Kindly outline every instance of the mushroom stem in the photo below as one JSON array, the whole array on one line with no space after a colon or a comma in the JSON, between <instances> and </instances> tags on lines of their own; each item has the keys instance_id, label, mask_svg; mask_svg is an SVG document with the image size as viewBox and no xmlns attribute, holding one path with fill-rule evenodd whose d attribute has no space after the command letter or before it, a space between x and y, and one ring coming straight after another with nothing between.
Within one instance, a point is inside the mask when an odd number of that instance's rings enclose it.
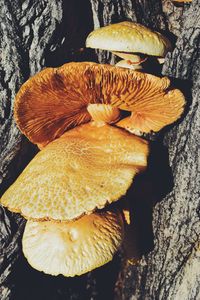
<instances>
[{"instance_id":1,"label":"mushroom stem","mask_svg":"<svg viewBox=\"0 0 200 300\"><path fill-rule=\"evenodd\" d=\"M160 64L164 64L165 58L157 58L158 63Z\"/></svg>"},{"instance_id":2,"label":"mushroom stem","mask_svg":"<svg viewBox=\"0 0 200 300\"><path fill-rule=\"evenodd\" d=\"M143 69L141 65L139 64L134 63L134 64L129 60L122 60L115 64L116 68L117 67L127 68L133 70L138 70L136 71L141 70Z\"/></svg>"},{"instance_id":3,"label":"mushroom stem","mask_svg":"<svg viewBox=\"0 0 200 300\"><path fill-rule=\"evenodd\" d=\"M131 61L130 62L130 64L134 64L138 65L146 61L147 60L147 56L146 55L142 55L142 56L131 53L125 52L112 51L112 53L125 60Z\"/></svg>"},{"instance_id":4,"label":"mushroom stem","mask_svg":"<svg viewBox=\"0 0 200 300\"><path fill-rule=\"evenodd\" d=\"M116 107L110 105L104 104L89 104L87 108L88 111L91 116L93 121L95 121L95 124L98 124L98 126L101 126L107 123L109 124L116 123L120 118L120 110Z\"/></svg>"}]
</instances>

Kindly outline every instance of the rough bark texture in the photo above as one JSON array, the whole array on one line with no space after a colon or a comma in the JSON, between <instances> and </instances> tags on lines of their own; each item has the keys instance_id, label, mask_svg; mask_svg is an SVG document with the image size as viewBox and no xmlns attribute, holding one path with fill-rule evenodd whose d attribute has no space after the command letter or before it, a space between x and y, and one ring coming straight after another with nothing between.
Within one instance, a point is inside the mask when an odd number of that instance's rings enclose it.
<instances>
[{"instance_id":1,"label":"rough bark texture","mask_svg":"<svg viewBox=\"0 0 200 300\"><path fill-rule=\"evenodd\" d=\"M199 74L200 76L200 44L200 8L197 2L194 1L190 8L187 6L180 21L183 26L180 32L174 51L168 54L163 69L163 74L180 80L176 84L184 91L188 102L185 114L180 123L164 134L164 143L167 147L169 154L169 164L171 168L173 179L173 187L170 192L157 203L153 209L153 229L154 243L153 250L149 253L143 256L141 261L138 266L131 266L127 267L123 270L121 288L119 295L119 299L181 299L186 300L200 298L200 290L199 286L200 276L200 254L199 241L200 233L199 210L199 180L197 176L199 173L199 138L200 120L199 107L200 85ZM174 32L178 31L176 22ZM136 197L142 198L141 192ZM137 203L133 208L137 208Z\"/></svg>"},{"instance_id":2,"label":"rough bark texture","mask_svg":"<svg viewBox=\"0 0 200 300\"><path fill-rule=\"evenodd\" d=\"M168 53L162 73L176 79L174 84L179 86L186 94L188 105L184 116L176 125L168 128L160 135L156 144L152 144L152 153L149 170L137 180L134 191L130 190L128 197L131 197L135 228L139 232L138 243L142 256L140 263L134 266L122 263L116 286L116 299L172 299L191 300L200 298L199 282L200 256L199 236L200 232L198 186L198 145L199 121L198 100L200 93L200 44L200 5L197 0L192 3L177 7L168 0L126 0L92 0L84 1L78 0L36 1L0 0L0 7L0 108L0 187L1 193L13 182L37 151L19 132L13 120L13 105L14 97L22 83L45 66L57 66L69 61L94 60L98 58L99 62L114 63L114 58L105 51L97 52L97 58L92 50L81 51L87 34L94 28L116 22L127 20L137 21L152 28L163 32L173 40L178 39L174 52ZM0 299L7 299L110 299L114 299L113 291L119 267L119 257L106 266L79 278L71 279L47 276L30 268L21 254L21 236L24 226L24 220L19 215L11 213L0 207Z\"/></svg>"}]
</instances>

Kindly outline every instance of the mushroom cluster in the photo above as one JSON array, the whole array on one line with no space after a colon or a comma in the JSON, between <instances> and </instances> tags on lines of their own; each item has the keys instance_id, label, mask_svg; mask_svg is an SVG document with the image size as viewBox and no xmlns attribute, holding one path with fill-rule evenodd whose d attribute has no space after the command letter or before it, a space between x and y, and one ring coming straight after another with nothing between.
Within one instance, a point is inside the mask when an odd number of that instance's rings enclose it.
<instances>
[{"instance_id":1,"label":"mushroom cluster","mask_svg":"<svg viewBox=\"0 0 200 300\"><path fill-rule=\"evenodd\" d=\"M169 78L160 78L152 75L113 66L87 62L76 63L72 62L57 68L47 68L29 79L21 88L16 97L14 107L14 117L19 128L24 135L41 149L16 180L4 194L1 199L1 203L11 211L21 213L27 220L22 242L24 254L32 267L48 274L70 276L81 275L110 261L124 240L124 224L126 217L117 205L110 205L124 196L132 183L135 176L146 169L149 150L148 142L135 135L144 132L157 131L165 126L174 122L181 116L185 103L184 95L178 90L171 88ZM158 39L167 44L156 32L155 37L155 46ZM163 47L162 54L167 51ZM136 26L144 30L143 26ZM123 47L120 51L126 51ZM123 34L121 38L123 45Z\"/></svg>"}]
</instances>

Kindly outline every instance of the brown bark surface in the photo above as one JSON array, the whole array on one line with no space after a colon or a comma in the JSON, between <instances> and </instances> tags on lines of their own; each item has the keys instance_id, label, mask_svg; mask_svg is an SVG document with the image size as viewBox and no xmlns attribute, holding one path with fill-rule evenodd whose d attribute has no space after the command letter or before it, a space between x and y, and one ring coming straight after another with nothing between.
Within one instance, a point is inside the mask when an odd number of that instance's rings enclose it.
<instances>
[{"instance_id":1,"label":"brown bark surface","mask_svg":"<svg viewBox=\"0 0 200 300\"><path fill-rule=\"evenodd\" d=\"M81 51L87 34L94 28L116 22L127 20L137 21L152 28L163 32L174 41L178 38L174 51L168 54L162 72L171 77L175 85L181 88L186 95L187 107L184 115L178 123L164 130L153 144L149 168L146 174L138 178L133 189L129 190L128 197L132 202L133 221L137 234L137 242L142 258L138 265L127 264L117 256L112 263L81 277L72 279L45 275L30 268L23 257L21 250L21 237L25 222L23 218L0 207L0 299L7 299L110 299L172 299L191 300L200 298L199 281L200 257L199 236L200 232L199 215L199 182L198 178L199 158L198 153L199 127L200 123L198 105L200 93L200 4L195 0L190 4L176 7L170 0L129 0L90 0L86 1L76 0L59 1L1 0L0 5L0 127L0 188L1 194L17 177L38 150L24 138L16 127L13 117L13 102L16 93L24 81L46 66L58 66L69 61L96 60L113 64L114 58L106 51L98 51L96 56L93 50Z\"/></svg>"}]
</instances>

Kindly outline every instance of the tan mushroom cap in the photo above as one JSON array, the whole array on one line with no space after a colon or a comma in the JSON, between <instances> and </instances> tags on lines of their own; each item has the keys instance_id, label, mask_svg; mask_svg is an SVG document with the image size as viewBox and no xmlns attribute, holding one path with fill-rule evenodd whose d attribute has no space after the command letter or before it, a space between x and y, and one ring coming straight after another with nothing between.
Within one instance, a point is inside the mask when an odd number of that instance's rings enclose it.
<instances>
[{"instance_id":1,"label":"tan mushroom cap","mask_svg":"<svg viewBox=\"0 0 200 300\"><path fill-rule=\"evenodd\" d=\"M86 47L105 50L123 52L143 53L144 54L156 56L165 56L167 52L171 49L171 44L168 39L159 33L148 28L140 24L132 22L125 21L120 23L110 25L97 29L90 33L86 40Z\"/></svg>"},{"instance_id":2,"label":"tan mushroom cap","mask_svg":"<svg viewBox=\"0 0 200 300\"><path fill-rule=\"evenodd\" d=\"M148 74L133 71L108 65L102 65L94 63L82 62L84 63L68 63L59 68L49 68L42 71L31 78L22 86L16 97L14 111L15 119L21 131L34 143L44 146L56 138L62 135L65 131L75 127L78 125L89 122L92 118L88 110L88 106L92 104L106 104L111 105L120 109L132 112L136 115L142 115L145 122L154 122L149 117L162 119L162 110L157 111L157 103L161 103L165 110L165 114L169 112L169 117L166 116L167 123L162 122L162 127L171 123L179 118L183 110L185 102L184 97L178 90L169 91L170 81L166 77L161 78ZM151 107L151 114L146 120L146 107ZM151 131L154 129L149 126Z\"/></svg>"},{"instance_id":3,"label":"tan mushroom cap","mask_svg":"<svg viewBox=\"0 0 200 300\"><path fill-rule=\"evenodd\" d=\"M79 217L85 213L90 213L97 208L102 208L108 203L118 200L129 188L136 173L147 166L148 145L146 141L132 135L124 130L119 129L108 125L101 127L95 127L92 122L75 128L66 132L63 136L49 144L35 156L16 181L2 196L1 203L12 211L19 212L27 218L40 219L69 220Z\"/></svg>"},{"instance_id":4,"label":"tan mushroom cap","mask_svg":"<svg viewBox=\"0 0 200 300\"><path fill-rule=\"evenodd\" d=\"M122 217L118 211L108 211L104 212L94 213L88 216L84 216L78 220L67 223L47 221L41 222L28 221L25 228L22 242L24 254L31 266L36 269L52 275L57 275L61 274L65 276L70 277L83 274L103 265L112 260L113 256L120 246L124 235L124 231Z\"/></svg>"}]
</instances>

